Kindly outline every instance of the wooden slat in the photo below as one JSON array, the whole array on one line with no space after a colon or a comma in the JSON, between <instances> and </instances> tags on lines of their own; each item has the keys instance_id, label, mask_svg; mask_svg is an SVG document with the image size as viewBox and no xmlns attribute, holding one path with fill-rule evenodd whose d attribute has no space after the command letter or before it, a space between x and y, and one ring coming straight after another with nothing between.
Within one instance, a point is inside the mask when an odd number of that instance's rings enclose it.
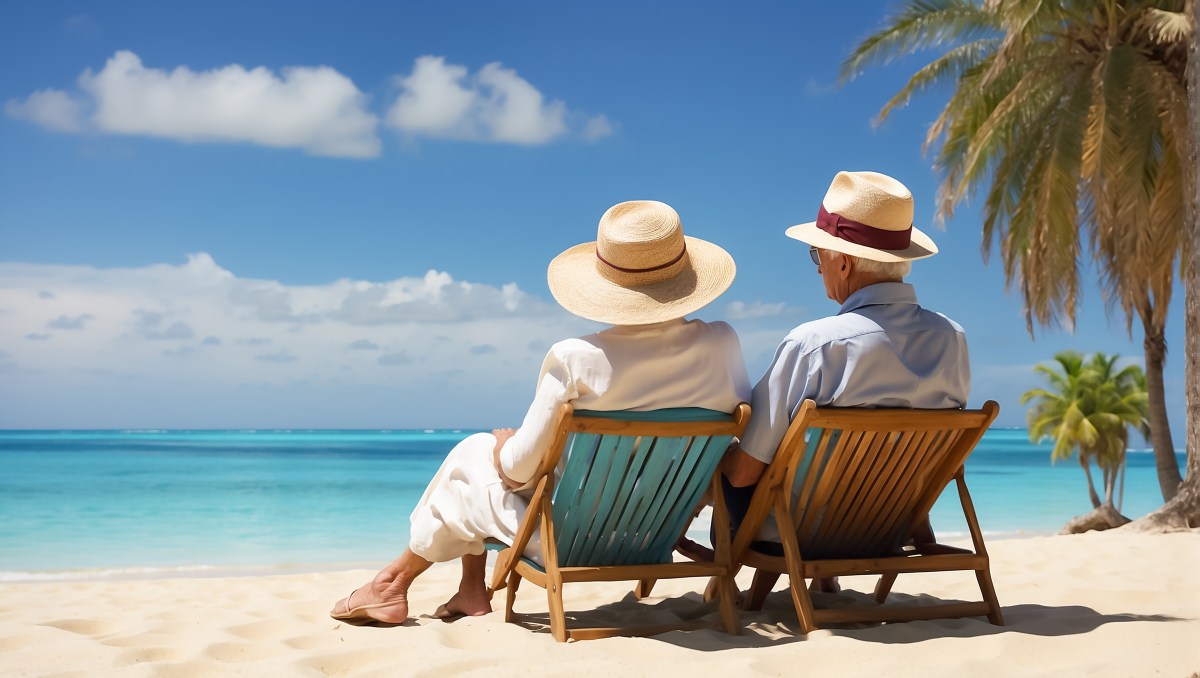
<instances>
[{"instance_id":1,"label":"wooden slat","mask_svg":"<svg viewBox=\"0 0 1200 678\"><path fill-rule=\"evenodd\" d=\"M822 519L830 498L837 490L837 481L842 475L853 454L853 450L859 443L863 436L862 431L844 431L839 437L835 446L826 460L810 499L811 509L805 511L802 521L796 521L797 535L801 543L805 543L812 533L818 521Z\"/></svg>"},{"instance_id":2,"label":"wooden slat","mask_svg":"<svg viewBox=\"0 0 1200 678\"><path fill-rule=\"evenodd\" d=\"M649 438L623 436L616 452L628 459L624 466L624 474L615 486L616 493L611 502L600 506L608 506L608 515L599 529L599 534L609 536L608 539L595 539L596 546L601 547L600 541L605 541L610 553L614 550L620 550L619 545L613 538L619 538L624 525L628 524L628 515L634 514L641 509L631 501L634 487L641 474L652 446ZM592 551L590 555L583 555L578 561L574 560L565 564L573 564L577 562L589 562L598 551ZM605 557L604 564L618 564Z\"/></svg>"},{"instance_id":3,"label":"wooden slat","mask_svg":"<svg viewBox=\"0 0 1200 678\"><path fill-rule=\"evenodd\" d=\"M577 533L579 523L582 519L582 514L574 511L574 503L589 473L597 449L602 437L590 434L572 434L568 440L569 447L567 461L556 488L555 499L561 494L563 499L555 502L557 514L556 519L560 529L566 533L573 535Z\"/></svg>"},{"instance_id":4,"label":"wooden slat","mask_svg":"<svg viewBox=\"0 0 1200 678\"><path fill-rule=\"evenodd\" d=\"M595 453L590 460L578 460L580 464L588 464L580 487L577 491L566 493L565 489L557 493L554 500L560 563L571 563L581 556L580 551L585 551L595 544L589 537L593 532L593 523L597 518L596 507L601 505L603 495L608 487L607 481L616 461L615 450L621 439L603 435L598 442ZM573 464L572 459L568 456L567 465ZM617 464L619 473L623 465Z\"/></svg>"},{"instance_id":5,"label":"wooden slat","mask_svg":"<svg viewBox=\"0 0 1200 678\"><path fill-rule=\"evenodd\" d=\"M894 432L894 437L890 440L887 453L874 470L875 474L867 488L867 498L863 503L862 510L866 515L874 517L881 514L881 507L886 504L897 481L896 472L898 468L902 468L905 461L910 458L913 441L918 435L915 431ZM864 554L879 548L878 539L874 534L878 526L878 520L867 520L854 534L847 537L846 542L850 553Z\"/></svg>"},{"instance_id":6,"label":"wooden slat","mask_svg":"<svg viewBox=\"0 0 1200 678\"><path fill-rule=\"evenodd\" d=\"M645 463L635 485L631 489L637 500L636 506L632 501L621 527L623 541L619 549L620 557L614 562L629 564L631 560L640 559L644 563L651 559L669 559L666 554L645 554L642 539L655 524L651 521L660 516L664 493L678 464L678 457L687 439L676 437L660 437L653 440Z\"/></svg>"},{"instance_id":7,"label":"wooden slat","mask_svg":"<svg viewBox=\"0 0 1200 678\"><path fill-rule=\"evenodd\" d=\"M814 429L812 433L813 437L805 447L802 459L794 465L790 464L784 491L790 492L789 496L793 525L803 524L808 507L814 505L812 498L817 482L821 476L832 452L841 436L841 430ZM799 474L803 475L797 480Z\"/></svg>"},{"instance_id":8,"label":"wooden slat","mask_svg":"<svg viewBox=\"0 0 1200 678\"><path fill-rule=\"evenodd\" d=\"M686 476L694 465L694 459L689 454L692 440L688 438L661 437L656 440L654 453L648 463L662 465L662 482L656 483L657 488L652 497L647 510L640 516L631 516L630 525L634 527L629 533L630 540L624 550L627 555L621 562L632 563L640 556L643 562L669 556L669 552L654 551L650 547L650 543L662 527L676 505L679 494L687 480Z\"/></svg>"},{"instance_id":9,"label":"wooden slat","mask_svg":"<svg viewBox=\"0 0 1200 678\"><path fill-rule=\"evenodd\" d=\"M670 563L647 565L583 566L564 567L559 569L564 582L602 581L634 581L648 578L667 579L688 577L715 576L724 573L726 569L716 563L674 562Z\"/></svg>"},{"instance_id":10,"label":"wooden slat","mask_svg":"<svg viewBox=\"0 0 1200 678\"><path fill-rule=\"evenodd\" d=\"M622 436L603 436L588 485L599 490L598 499L578 507L587 516L580 523L580 532L573 536L572 548L564 553L560 546L560 564L567 565L584 562L592 562L599 554L610 552L612 532L609 521L617 521L628 497L626 490L634 481L629 477L637 475L631 468L636 446L643 446L642 438ZM607 464L600 463L603 454L609 456Z\"/></svg>"},{"instance_id":11,"label":"wooden slat","mask_svg":"<svg viewBox=\"0 0 1200 678\"><path fill-rule=\"evenodd\" d=\"M652 537L645 547L652 553L671 554L674 545L684 533L693 516L694 511L711 479L732 437L727 436L711 437L700 436L692 440L687 452L686 467L680 469L678 480L680 487L674 492L675 499Z\"/></svg>"},{"instance_id":12,"label":"wooden slat","mask_svg":"<svg viewBox=\"0 0 1200 678\"><path fill-rule=\"evenodd\" d=\"M610 435L671 437L684 437L698 435L712 436L721 435L735 435L736 425L733 421L709 422L700 421L694 422L658 422L615 420L596 418L572 418L568 425L568 430L575 432L583 432Z\"/></svg>"},{"instance_id":13,"label":"wooden slat","mask_svg":"<svg viewBox=\"0 0 1200 678\"><path fill-rule=\"evenodd\" d=\"M910 534L917 521L922 520L928 512L927 508L918 515L914 507L921 497L926 496L931 492L940 494L942 487L932 490L932 486L940 482L934 478L941 473L939 459L943 454L949 433L943 430L933 430L927 440L927 444L915 452L913 462L908 469L907 480L902 479L894 495L893 504L881 519L881 530L879 534L879 544L886 547L897 547L904 538Z\"/></svg>"},{"instance_id":14,"label":"wooden slat","mask_svg":"<svg viewBox=\"0 0 1200 678\"><path fill-rule=\"evenodd\" d=\"M968 553L955 553L867 558L805 560L802 571L804 578L896 573L909 573L966 570L976 570L988 566L988 557ZM752 552L743 559L743 565L779 572L787 572L785 556L773 556Z\"/></svg>"},{"instance_id":15,"label":"wooden slat","mask_svg":"<svg viewBox=\"0 0 1200 678\"><path fill-rule=\"evenodd\" d=\"M870 447L866 450L859 449L862 457L857 474L853 482L857 487L852 497L847 499L839 509L835 518L830 524L827 542L836 543L836 554L858 554L855 544L860 541L861 535L874 524L876 516L867 509L872 500L876 498L873 492L881 470L891 458L895 443L895 434L891 432L876 432Z\"/></svg>"},{"instance_id":16,"label":"wooden slat","mask_svg":"<svg viewBox=\"0 0 1200 678\"><path fill-rule=\"evenodd\" d=\"M963 428L980 426L990 422L985 411L948 409L944 410L911 410L900 408L839 408L821 407L806 424L810 427L873 431L915 431L939 428ZM919 416L913 417L914 412L919 412Z\"/></svg>"},{"instance_id":17,"label":"wooden slat","mask_svg":"<svg viewBox=\"0 0 1200 678\"><path fill-rule=\"evenodd\" d=\"M866 432L863 440L853 452L853 460L840 480L843 489L828 503L830 508L822 523L821 530L810 538L821 545L820 549L825 552L834 553L848 552L846 532L854 527L858 521L866 520L859 510L862 503L865 503L864 489L873 465L889 437L886 432Z\"/></svg>"}]
</instances>

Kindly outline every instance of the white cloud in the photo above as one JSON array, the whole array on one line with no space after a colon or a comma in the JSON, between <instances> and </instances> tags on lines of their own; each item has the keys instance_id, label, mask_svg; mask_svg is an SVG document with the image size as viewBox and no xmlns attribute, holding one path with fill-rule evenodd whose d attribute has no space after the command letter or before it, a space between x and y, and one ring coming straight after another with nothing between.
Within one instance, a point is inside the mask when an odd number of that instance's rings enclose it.
<instances>
[{"instance_id":1,"label":"white cloud","mask_svg":"<svg viewBox=\"0 0 1200 678\"><path fill-rule=\"evenodd\" d=\"M201 253L178 265L159 264L121 269L0 262L0 307L5 309L0 338L5 379L0 380L0 426L237 426L242 425L375 426L404 419L412 425L515 425L523 413L545 350L555 341L595 330L594 324L579 319L511 284L498 286L462 281L442 271L384 281L340 280L321 285L289 285L278 281L238 277ZM294 408L272 410L295 399ZM38 293L54 289L53 299Z\"/></svg>"},{"instance_id":2,"label":"white cloud","mask_svg":"<svg viewBox=\"0 0 1200 678\"><path fill-rule=\"evenodd\" d=\"M804 86L804 92L807 97L812 98L823 98L837 91L838 87L837 82L827 83L822 83L811 77L806 82Z\"/></svg>"},{"instance_id":3,"label":"white cloud","mask_svg":"<svg viewBox=\"0 0 1200 678\"><path fill-rule=\"evenodd\" d=\"M605 115L599 115L589 119L585 125L583 131L583 137L586 141L593 142L605 137L611 136L614 132L614 127Z\"/></svg>"},{"instance_id":4,"label":"white cloud","mask_svg":"<svg viewBox=\"0 0 1200 678\"><path fill-rule=\"evenodd\" d=\"M146 67L136 53L126 50L116 52L97 73L87 68L78 78L78 90L44 89L5 103L5 113L58 132L141 135L194 143L248 143L281 148L299 148L312 155L366 158L380 156L383 146L376 133L380 118L368 109L368 98L348 77L328 66L291 66L276 72L261 66L248 69L236 64L198 71L182 65L169 69ZM410 74L397 79L402 90L386 115L388 125L408 135L537 146L573 134L591 143L614 133L614 124L603 115L590 116L569 110L563 100L547 99L535 86L498 62L489 63L472 75L466 67L447 63L443 56L418 57Z\"/></svg>"},{"instance_id":5,"label":"white cloud","mask_svg":"<svg viewBox=\"0 0 1200 678\"><path fill-rule=\"evenodd\" d=\"M11 117L28 120L50 130L62 132L78 132L83 130L83 113L81 105L64 91L52 89L36 91L23 101L9 100L5 106L5 111Z\"/></svg>"},{"instance_id":6,"label":"white cloud","mask_svg":"<svg viewBox=\"0 0 1200 678\"><path fill-rule=\"evenodd\" d=\"M748 304L741 301L732 301L727 306L727 314L730 319L737 320L760 318L776 317L792 311L784 302L770 303L755 301Z\"/></svg>"},{"instance_id":7,"label":"white cloud","mask_svg":"<svg viewBox=\"0 0 1200 678\"><path fill-rule=\"evenodd\" d=\"M25 118L53 130L75 132L89 128L102 133L154 136L189 142L243 142L275 147L298 148L315 155L369 158L380 155L382 145L376 134L378 118L366 109L367 98L348 78L328 66L283 68L279 75L262 66L248 70L237 64L205 71L194 71L182 65L170 71L145 67L139 57L131 51L117 51L97 73L85 69L78 82L91 114L85 118L82 105L69 94L55 89L36 92L24 101L9 101L5 107L10 116Z\"/></svg>"},{"instance_id":8,"label":"white cloud","mask_svg":"<svg viewBox=\"0 0 1200 678\"><path fill-rule=\"evenodd\" d=\"M547 100L539 90L512 70L496 62L485 65L473 76L465 66L447 63L444 57L427 55L418 58L410 74L399 79L402 91L386 115L389 126L409 135L470 141L478 141L534 145L545 144L571 132L570 113L562 100ZM612 125L603 115L588 119L580 135L591 142L612 133Z\"/></svg>"},{"instance_id":9,"label":"white cloud","mask_svg":"<svg viewBox=\"0 0 1200 678\"><path fill-rule=\"evenodd\" d=\"M61 315L47 322L45 327L53 329L78 330L83 329L87 321L94 317L87 313L74 316Z\"/></svg>"}]
</instances>

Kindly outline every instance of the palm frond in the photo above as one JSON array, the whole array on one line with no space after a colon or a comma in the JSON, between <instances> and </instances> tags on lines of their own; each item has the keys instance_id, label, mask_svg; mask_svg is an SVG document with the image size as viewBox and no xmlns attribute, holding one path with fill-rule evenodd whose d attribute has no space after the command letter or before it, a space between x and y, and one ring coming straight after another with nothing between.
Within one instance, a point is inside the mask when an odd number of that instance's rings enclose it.
<instances>
[{"instance_id":1,"label":"palm frond","mask_svg":"<svg viewBox=\"0 0 1200 678\"><path fill-rule=\"evenodd\" d=\"M897 57L924 49L933 48L949 43L996 36L999 27L994 23L994 15L970 0L911 0L900 13L886 20L885 28L863 39L841 66L841 79L843 83L854 78L868 66L886 64Z\"/></svg>"},{"instance_id":2,"label":"palm frond","mask_svg":"<svg viewBox=\"0 0 1200 678\"><path fill-rule=\"evenodd\" d=\"M1152 39L1160 43L1184 43L1190 39L1193 28L1190 20L1186 13L1181 11L1172 11L1156 8L1151 8L1144 11L1139 18L1139 28L1145 30Z\"/></svg>"}]
</instances>

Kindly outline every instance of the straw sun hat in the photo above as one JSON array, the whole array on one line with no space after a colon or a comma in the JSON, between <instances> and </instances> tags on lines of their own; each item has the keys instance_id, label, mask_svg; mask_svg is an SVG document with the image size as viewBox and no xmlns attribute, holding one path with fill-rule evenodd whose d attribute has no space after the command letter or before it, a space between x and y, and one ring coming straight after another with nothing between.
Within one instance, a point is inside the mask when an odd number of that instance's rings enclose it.
<instances>
[{"instance_id":1,"label":"straw sun hat","mask_svg":"<svg viewBox=\"0 0 1200 678\"><path fill-rule=\"evenodd\" d=\"M825 196L816 221L789 227L785 235L821 249L831 250L866 259L883 262L909 261L933 256L939 249L928 236L913 226L914 207L911 192L899 181L889 176L874 172L843 172L837 173Z\"/></svg>"},{"instance_id":2,"label":"straw sun hat","mask_svg":"<svg viewBox=\"0 0 1200 678\"><path fill-rule=\"evenodd\" d=\"M551 292L560 305L575 315L608 324L625 325L651 324L682 317L703 307L721 295L735 278L735 263L723 248L709 242L684 235L679 216L673 208L658 201L628 201L609 207L599 222L597 240L571 247L550 262L547 276Z\"/></svg>"}]
</instances>

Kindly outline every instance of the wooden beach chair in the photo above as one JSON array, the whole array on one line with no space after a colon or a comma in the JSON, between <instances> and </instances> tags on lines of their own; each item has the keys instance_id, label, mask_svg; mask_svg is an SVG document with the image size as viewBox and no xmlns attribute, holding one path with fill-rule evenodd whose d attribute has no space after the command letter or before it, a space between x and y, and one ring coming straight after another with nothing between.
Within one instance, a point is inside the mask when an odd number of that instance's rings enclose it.
<instances>
[{"instance_id":1,"label":"wooden beach chair","mask_svg":"<svg viewBox=\"0 0 1200 678\"><path fill-rule=\"evenodd\" d=\"M942 410L821 408L808 399L802 403L756 490L733 545L734 561L758 570L743 609L757 610L781 573L789 575L791 595L803 633L808 633L827 623L886 622L985 615L992 624L1003 625L1001 610L992 583L988 556L964 477L964 462L998 413L998 403L989 400L980 410ZM901 607L883 605L898 575L905 572L974 571L984 601ZM815 610L804 579L863 574L882 575L874 591L877 605ZM936 543L928 526L927 513L951 480L955 480L974 551ZM784 556L767 555L751 547L757 532L772 510L779 526Z\"/></svg>"},{"instance_id":2,"label":"wooden beach chair","mask_svg":"<svg viewBox=\"0 0 1200 678\"><path fill-rule=\"evenodd\" d=\"M651 635L683 627L567 629L562 592L566 582L638 581L639 598L658 579L690 577L716 577L721 622L726 633L740 633L735 604L728 518L720 490L718 465L732 437L741 435L749 418L749 406L743 402L732 414L692 408L636 412L575 412L570 404L563 406L557 434L539 469L529 510L520 525L513 543L499 552L491 578L493 591L507 586L505 622L515 622L513 607L516 590L524 578L546 589L552 635L559 642L623 635ZM713 563L672 562L673 548L693 518L695 508L707 489L717 500L712 519L723 539L716 546L716 559ZM521 556L536 528L540 530L541 564ZM555 470L563 454L568 455L561 477L556 479Z\"/></svg>"}]
</instances>

